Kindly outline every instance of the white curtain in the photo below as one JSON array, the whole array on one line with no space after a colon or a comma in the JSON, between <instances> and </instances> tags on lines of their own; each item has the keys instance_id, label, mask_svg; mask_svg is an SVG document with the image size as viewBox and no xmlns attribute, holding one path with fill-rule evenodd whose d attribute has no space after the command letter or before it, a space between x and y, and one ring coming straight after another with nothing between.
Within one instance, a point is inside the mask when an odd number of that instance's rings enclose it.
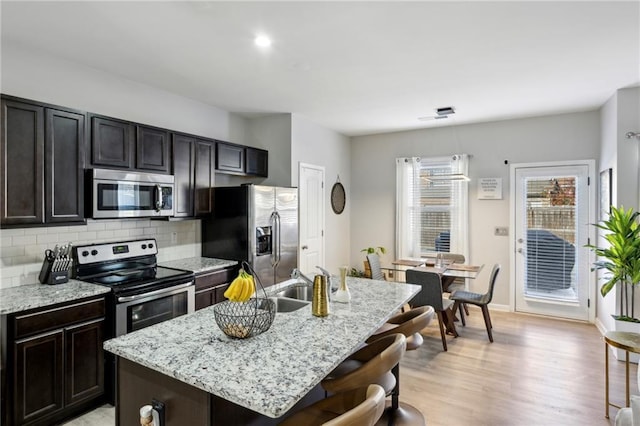
<instances>
[{"instance_id":1,"label":"white curtain","mask_svg":"<svg viewBox=\"0 0 640 426\"><path fill-rule=\"evenodd\" d=\"M468 231L468 181L464 180L457 180L452 182L451 213L451 229L450 252L464 255L467 260L469 257ZM464 154L457 154L452 157L451 165L452 169L452 174L460 174L468 177L468 155Z\"/></svg>"},{"instance_id":2,"label":"white curtain","mask_svg":"<svg viewBox=\"0 0 640 426\"><path fill-rule=\"evenodd\" d=\"M396 258L405 258L420 257L420 225L419 198L420 158L416 157L408 158L396 158L396 165Z\"/></svg>"}]
</instances>

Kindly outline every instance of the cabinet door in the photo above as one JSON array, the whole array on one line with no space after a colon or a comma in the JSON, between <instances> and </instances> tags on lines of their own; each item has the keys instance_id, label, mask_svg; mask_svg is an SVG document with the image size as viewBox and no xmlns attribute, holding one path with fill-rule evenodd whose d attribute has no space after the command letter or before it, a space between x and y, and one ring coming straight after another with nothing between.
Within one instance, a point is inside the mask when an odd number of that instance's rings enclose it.
<instances>
[{"instance_id":1,"label":"cabinet door","mask_svg":"<svg viewBox=\"0 0 640 426\"><path fill-rule=\"evenodd\" d=\"M63 372L63 334L62 330L18 341L14 345L14 353L15 365L13 381L14 385L14 404L15 420L17 424L22 424L63 409L63 385L64 381Z\"/></svg>"},{"instance_id":2,"label":"cabinet door","mask_svg":"<svg viewBox=\"0 0 640 426\"><path fill-rule=\"evenodd\" d=\"M65 407L103 394L104 389L104 375L103 352L102 348L104 320L100 319L95 321L71 327L65 329Z\"/></svg>"},{"instance_id":3,"label":"cabinet door","mask_svg":"<svg viewBox=\"0 0 640 426\"><path fill-rule=\"evenodd\" d=\"M228 288L230 286L230 282L222 285L215 288L215 294L214 298L212 302L214 304L219 303L225 300L224 293Z\"/></svg>"},{"instance_id":4,"label":"cabinet door","mask_svg":"<svg viewBox=\"0 0 640 426\"><path fill-rule=\"evenodd\" d=\"M143 126L137 126L137 140L136 144L137 148L136 168L142 170L147 170L166 173L170 173L171 167L169 144L169 132L165 130Z\"/></svg>"},{"instance_id":5,"label":"cabinet door","mask_svg":"<svg viewBox=\"0 0 640 426\"><path fill-rule=\"evenodd\" d=\"M91 122L92 143L91 163L95 166L103 166L124 168L128 169L133 167L134 143L135 139L134 128L130 123L101 117L92 117Z\"/></svg>"},{"instance_id":6,"label":"cabinet door","mask_svg":"<svg viewBox=\"0 0 640 426\"><path fill-rule=\"evenodd\" d=\"M175 195L174 200L175 212L175 216L180 217L189 217L194 216L195 169L195 139L188 136L173 134L173 141L172 149L173 157L173 173L175 181Z\"/></svg>"},{"instance_id":7,"label":"cabinet door","mask_svg":"<svg viewBox=\"0 0 640 426\"><path fill-rule=\"evenodd\" d=\"M215 293L215 289L210 289L196 292L195 297L195 310L197 310L208 307L215 303L214 301Z\"/></svg>"},{"instance_id":8,"label":"cabinet door","mask_svg":"<svg viewBox=\"0 0 640 426\"><path fill-rule=\"evenodd\" d=\"M43 196L44 168L44 108L34 105L6 100L2 100L2 122L0 164L2 179L0 193L1 203L0 224L5 225L44 224Z\"/></svg>"},{"instance_id":9,"label":"cabinet door","mask_svg":"<svg viewBox=\"0 0 640 426\"><path fill-rule=\"evenodd\" d=\"M247 147L245 152L246 158L246 166L245 171L248 175L252 175L264 177L268 177L268 151L260 149L255 148Z\"/></svg>"},{"instance_id":10,"label":"cabinet door","mask_svg":"<svg viewBox=\"0 0 640 426\"><path fill-rule=\"evenodd\" d=\"M197 140L196 145L195 176L195 212L196 216L201 215L205 215L211 213L213 204L212 195L212 189L215 183L215 160L216 156L215 149L215 142L201 140Z\"/></svg>"},{"instance_id":11,"label":"cabinet door","mask_svg":"<svg viewBox=\"0 0 640 426\"><path fill-rule=\"evenodd\" d=\"M217 143L216 162L216 170L244 174L244 157L245 147L233 145L219 142Z\"/></svg>"},{"instance_id":12,"label":"cabinet door","mask_svg":"<svg viewBox=\"0 0 640 426\"><path fill-rule=\"evenodd\" d=\"M45 211L46 221L50 223L57 222L76 222L84 220L84 178L83 173L84 165L85 115L47 108L45 126Z\"/></svg>"}]
</instances>

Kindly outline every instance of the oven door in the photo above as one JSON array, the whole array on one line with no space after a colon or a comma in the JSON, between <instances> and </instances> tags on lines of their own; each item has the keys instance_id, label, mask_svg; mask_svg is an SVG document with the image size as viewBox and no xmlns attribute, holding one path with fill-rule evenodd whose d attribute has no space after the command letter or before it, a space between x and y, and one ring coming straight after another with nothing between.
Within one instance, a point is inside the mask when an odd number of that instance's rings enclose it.
<instances>
[{"instance_id":1,"label":"oven door","mask_svg":"<svg viewBox=\"0 0 640 426\"><path fill-rule=\"evenodd\" d=\"M194 311L195 303L195 291L194 280L178 285L137 295L116 297L115 318L115 337L159 323Z\"/></svg>"},{"instance_id":2,"label":"oven door","mask_svg":"<svg viewBox=\"0 0 640 426\"><path fill-rule=\"evenodd\" d=\"M138 173L128 173L116 171L107 171L94 169L94 173L92 185L93 218L151 217L174 216L173 196L174 190L173 176L169 176Z\"/></svg>"}]
</instances>

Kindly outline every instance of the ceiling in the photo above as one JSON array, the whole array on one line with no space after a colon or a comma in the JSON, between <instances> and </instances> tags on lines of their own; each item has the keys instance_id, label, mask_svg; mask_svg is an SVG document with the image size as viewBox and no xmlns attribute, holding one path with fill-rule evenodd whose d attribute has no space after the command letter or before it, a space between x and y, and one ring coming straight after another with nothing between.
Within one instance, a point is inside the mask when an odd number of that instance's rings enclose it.
<instances>
[{"instance_id":1,"label":"ceiling","mask_svg":"<svg viewBox=\"0 0 640 426\"><path fill-rule=\"evenodd\" d=\"M298 113L321 125L350 136L428 127L597 109L619 89L640 84L640 2L514 2L395 2L60 2L13 2L1 1L1 42L38 50L247 116L275 113ZM455 106L456 114L449 119L421 121L418 117L433 116L437 107ZM259 48L252 43L256 34L266 34L274 40L270 48Z\"/></svg>"}]
</instances>

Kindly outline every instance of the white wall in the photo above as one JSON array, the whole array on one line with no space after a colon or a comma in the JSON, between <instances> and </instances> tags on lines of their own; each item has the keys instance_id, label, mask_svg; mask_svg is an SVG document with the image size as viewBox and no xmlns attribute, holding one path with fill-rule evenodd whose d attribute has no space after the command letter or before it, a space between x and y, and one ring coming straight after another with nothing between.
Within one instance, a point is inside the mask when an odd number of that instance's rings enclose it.
<instances>
[{"instance_id":1,"label":"white wall","mask_svg":"<svg viewBox=\"0 0 640 426\"><path fill-rule=\"evenodd\" d=\"M640 87L618 90L600 110L601 130L601 136L600 157L601 161L600 170L612 168L612 201L614 205L629 208L640 209L640 141L636 139L627 139L625 135L628 131L640 132ZM597 307L597 318L598 326L604 330L614 330L614 321L611 315L619 313L618 309L620 297L615 287L604 299L598 292ZM640 294L636 294L635 302L636 306L640 306ZM605 242L601 237L597 243L603 247ZM598 290L603 282L599 272Z\"/></svg>"},{"instance_id":2,"label":"white wall","mask_svg":"<svg viewBox=\"0 0 640 426\"><path fill-rule=\"evenodd\" d=\"M354 203L352 195L350 149L349 138L336 132L323 127L298 114L292 114L291 160L290 166L293 186L298 186L298 166L301 162L325 167L325 267L333 273L338 274L340 265L348 265L350 261L350 218ZM342 214L336 215L331 208L330 197L331 188L336 181L338 174L345 188L346 196L346 202L345 209Z\"/></svg>"},{"instance_id":3,"label":"white wall","mask_svg":"<svg viewBox=\"0 0 640 426\"><path fill-rule=\"evenodd\" d=\"M504 159L511 163L521 163L581 159L597 159L599 153L600 125L598 112L588 112L484 123L357 137L352 138L351 164L352 162L351 264L361 269L363 257L360 251L363 247L383 245L390 250L382 259L389 262L395 257L395 158L409 156L431 157L460 153L470 154L469 175L471 179L469 197L470 229L470 262L487 265L479 277L471 283L472 290L485 291L492 264L499 263L503 266L494 295L495 304L509 305L512 297L509 284L510 268L509 237L493 236L494 226L508 226L510 206L509 191L509 166L504 164ZM482 177L501 177L503 181L503 200L477 200L477 180Z\"/></svg>"},{"instance_id":4,"label":"white wall","mask_svg":"<svg viewBox=\"0 0 640 426\"><path fill-rule=\"evenodd\" d=\"M270 116L248 119L247 122L247 136L246 141L247 145L269 150L269 177L261 183L266 185L281 186L292 186L291 159L291 144L292 122L291 114L275 114Z\"/></svg>"},{"instance_id":5,"label":"white wall","mask_svg":"<svg viewBox=\"0 0 640 426\"><path fill-rule=\"evenodd\" d=\"M5 94L31 99L146 124L194 134L244 144L246 121L239 116L209 105L140 83L129 80L41 52L27 49L2 40L1 91Z\"/></svg>"}]
</instances>

